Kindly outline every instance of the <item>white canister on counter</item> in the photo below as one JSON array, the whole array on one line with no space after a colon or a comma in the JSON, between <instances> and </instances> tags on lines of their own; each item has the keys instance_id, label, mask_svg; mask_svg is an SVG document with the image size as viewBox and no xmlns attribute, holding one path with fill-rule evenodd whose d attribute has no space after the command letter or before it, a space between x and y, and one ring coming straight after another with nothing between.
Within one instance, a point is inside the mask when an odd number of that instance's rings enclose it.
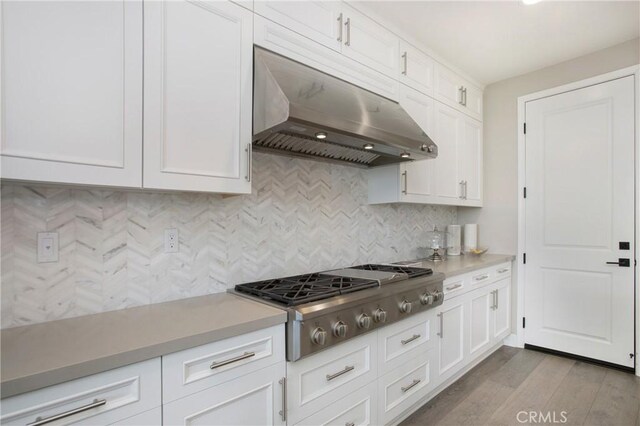
<instances>
[{"instance_id":1,"label":"white canister on counter","mask_svg":"<svg viewBox=\"0 0 640 426\"><path fill-rule=\"evenodd\" d=\"M453 256L457 256L461 254L461 237L462 229L460 225L447 225L447 254Z\"/></svg>"},{"instance_id":2,"label":"white canister on counter","mask_svg":"<svg viewBox=\"0 0 640 426\"><path fill-rule=\"evenodd\" d=\"M464 224L464 243L463 247L465 252L469 252L470 250L477 249L478 224Z\"/></svg>"}]
</instances>

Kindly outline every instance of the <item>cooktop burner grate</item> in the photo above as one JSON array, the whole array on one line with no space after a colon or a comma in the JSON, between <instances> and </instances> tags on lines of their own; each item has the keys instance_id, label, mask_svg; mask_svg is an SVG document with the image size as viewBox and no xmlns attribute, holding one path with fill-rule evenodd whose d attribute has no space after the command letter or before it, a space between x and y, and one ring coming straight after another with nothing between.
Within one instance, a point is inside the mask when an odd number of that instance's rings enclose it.
<instances>
[{"instance_id":1,"label":"cooktop burner grate","mask_svg":"<svg viewBox=\"0 0 640 426\"><path fill-rule=\"evenodd\" d=\"M364 265L354 266L348 269L356 269L372 271L379 271L393 273L399 273L406 274L409 278L413 278L426 275L433 275L433 270L429 268L420 268L397 265L368 264Z\"/></svg>"},{"instance_id":2,"label":"cooktop burner grate","mask_svg":"<svg viewBox=\"0 0 640 426\"><path fill-rule=\"evenodd\" d=\"M263 299L275 301L289 306L293 306L364 289L379 286L379 281L357 278L322 275L317 273L294 276L236 285L235 289L237 291L257 296Z\"/></svg>"}]
</instances>

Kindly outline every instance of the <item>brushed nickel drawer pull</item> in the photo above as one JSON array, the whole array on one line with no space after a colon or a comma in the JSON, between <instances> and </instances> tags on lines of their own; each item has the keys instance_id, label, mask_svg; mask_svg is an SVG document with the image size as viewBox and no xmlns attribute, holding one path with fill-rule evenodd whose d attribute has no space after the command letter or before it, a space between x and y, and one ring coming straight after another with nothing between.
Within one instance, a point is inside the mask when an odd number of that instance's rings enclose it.
<instances>
[{"instance_id":1,"label":"brushed nickel drawer pull","mask_svg":"<svg viewBox=\"0 0 640 426\"><path fill-rule=\"evenodd\" d=\"M345 423L345 426L355 426L355 423L353 422L349 422Z\"/></svg>"},{"instance_id":2,"label":"brushed nickel drawer pull","mask_svg":"<svg viewBox=\"0 0 640 426\"><path fill-rule=\"evenodd\" d=\"M408 178L407 171L404 171L402 174L403 178L403 182L404 188L402 191L403 194L407 194L408 190Z\"/></svg>"},{"instance_id":3,"label":"brushed nickel drawer pull","mask_svg":"<svg viewBox=\"0 0 640 426\"><path fill-rule=\"evenodd\" d=\"M404 393L405 393L417 385L421 382L421 379L414 379L412 383L409 385L405 387L401 387L401 391Z\"/></svg>"},{"instance_id":4,"label":"brushed nickel drawer pull","mask_svg":"<svg viewBox=\"0 0 640 426\"><path fill-rule=\"evenodd\" d=\"M251 177L252 171L252 143L248 143L246 147L245 151L247 154L247 171L245 177L245 179L249 182L251 182L252 176Z\"/></svg>"},{"instance_id":5,"label":"brushed nickel drawer pull","mask_svg":"<svg viewBox=\"0 0 640 426\"><path fill-rule=\"evenodd\" d=\"M501 274L509 271L509 269L508 268L505 268L497 270L497 273Z\"/></svg>"},{"instance_id":6,"label":"brushed nickel drawer pull","mask_svg":"<svg viewBox=\"0 0 640 426\"><path fill-rule=\"evenodd\" d=\"M451 291L459 288L462 287L462 284L460 283L446 287L446 289L447 291Z\"/></svg>"},{"instance_id":7,"label":"brushed nickel drawer pull","mask_svg":"<svg viewBox=\"0 0 640 426\"><path fill-rule=\"evenodd\" d=\"M345 25L347 32L347 40L345 41L345 45L348 46L352 45L351 44L351 22L350 18L347 18Z\"/></svg>"},{"instance_id":8,"label":"brushed nickel drawer pull","mask_svg":"<svg viewBox=\"0 0 640 426\"><path fill-rule=\"evenodd\" d=\"M336 373L332 374L327 374L326 376L326 380L329 381L330 381L351 371L355 369L355 366L344 366L346 367L342 370Z\"/></svg>"},{"instance_id":9,"label":"brushed nickel drawer pull","mask_svg":"<svg viewBox=\"0 0 640 426\"><path fill-rule=\"evenodd\" d=\"M404 68L402 72L403 75L407 75L407 55L408 57L406 50L402 56L404 64Z\"/></svg>"},{"instance_id":10,"label":"brushed nickel drawer pull","mask_svg":"<svg viewBox=\"0 0 640 426\"><path fill-rule=\"evenodd\" d=\"M488 274L485 274L474 277L475 282L476 281L481 281L486 279L490 277L489 276Z\"/></svg>"},{"instance_id":11,"label":"brushed nickel drawer pull","mask_svg":"<svg viewBox=\"0 0 640 426\"><path fill-rule=\"evenodd\" d=\"M437 314L438 317L440 317L440 324L439 333L436 334L442 339L444 336L444 324L443 326L444 320L444 313L440 312L442 313Z\"/></svg>"},{"instance_id":12,"label":"brushed nickel drawer pull","mask_svg":"<svg viewBox=\"0 0 640 426\"><path fill-rule=\"evenodd\" d=\"M401 340L401 344L404 345L405 345L415 340L420 338L422 336L419 334L415 334L410 338L405 340Z\"/></svg>"},{"instance_id":13,"label":"brushed nickel drawer pull","mask_svg":"<svg viewBox=\"0 0 640 426\"><path fill-rule=\"evenodd\" d=\"M343 35L343 31L342 27L343 23L343 13L340 13L338 18L337 19L339 26L339 35L337 39L337 41L342 42Z\"/></svg>"},{"instance_id":14,"label":"brushed nickel drawer pull","mask_svg":"<svg viewBox=\"0 0 640 426\"><path fill-rule=\"evenodd\" d=\"M230 359L218 362L214 362L210 365L210 369L215 369L236 362L255 356L255 352L245 352L244 354Z\"/></svg>"},{"instance_id":15,"label":"brushed nickel drawer pull","mask_svg":"<svg viewBox=\"0 0 640 426\"><path fill-rule=\"evenodd\" d=\"M80 407L63 412L58 414L43 418L37 417L34 422L26 424L28 426L38 426L43 425L69 417L73 415L87 411L98 407L103 406L107 403L106 399L94 399L93 402Z\"/></svg>"}]
</instances>

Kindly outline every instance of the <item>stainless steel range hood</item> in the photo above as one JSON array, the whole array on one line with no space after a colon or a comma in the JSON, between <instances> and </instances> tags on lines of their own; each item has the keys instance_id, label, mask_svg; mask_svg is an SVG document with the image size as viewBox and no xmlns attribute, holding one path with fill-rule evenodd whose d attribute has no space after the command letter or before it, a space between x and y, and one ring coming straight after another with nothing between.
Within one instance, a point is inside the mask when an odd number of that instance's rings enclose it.
<instances>
[{"instance_id":1,"label":"stainless steel range hood","mask_svg":"<svg viewBox=\"0 0 640 426\"><path fill-rule=\"evenodd\" d=\"M369 167L427 158L436 158L437 146L431 139L398 103L299 63L257 47L254 52L253 145L255 149L281 154L310 157Z\"/></svg>"}]
</instances>

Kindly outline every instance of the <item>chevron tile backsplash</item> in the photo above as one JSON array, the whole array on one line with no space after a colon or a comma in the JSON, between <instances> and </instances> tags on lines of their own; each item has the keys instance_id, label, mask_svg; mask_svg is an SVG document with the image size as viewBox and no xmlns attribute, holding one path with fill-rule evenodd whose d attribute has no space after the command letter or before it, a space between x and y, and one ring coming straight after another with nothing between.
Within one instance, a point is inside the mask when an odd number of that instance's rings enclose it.
<instances>
[{"instance_id":1,"label":"chevron tile backsplash","mask_svg":"<svg viewBox=\"0 0 640 426\"><path fill-rule=\"evenodd\" d=\"M1 324L4 328L219 292L239 283L273 277L347 266L360 263L404 260L424 256L419 247L425 246L424 236L435 224L442 226L456 222L456 209L452 207L408 205L368 206L366 170L319 162L256 153L254 157L254 181L252 195L228 197L198 193L168 193L95 189L3 183L1 206ZM56 263L36 263L36 232L58 231L60 260ZM180 253L164 254L163 237L165 228L179 228Z\"/></svg>"}]
</instances>

